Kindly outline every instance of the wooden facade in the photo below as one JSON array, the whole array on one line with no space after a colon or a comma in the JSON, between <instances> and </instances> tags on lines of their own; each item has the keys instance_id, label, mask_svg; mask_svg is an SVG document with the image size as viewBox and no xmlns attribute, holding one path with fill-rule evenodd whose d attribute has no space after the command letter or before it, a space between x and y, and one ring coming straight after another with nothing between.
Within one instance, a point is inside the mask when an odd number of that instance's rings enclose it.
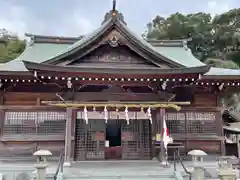
<instances>
[{"instance_id":1,"label":"wooden facade","mask_svg":"<svg viewBox=\"0 0 240 180\"><path fill-rule=\"evenodd\" d=\"M71 108L53 107L41 104L41 101L57 101L58 97L54 93L20 92L4 92L2 95L1 116L2 114L1 133L1 153L5 158L7 153L10 156L17 156L25 154L26 156L31 157L33 152L38 149L49 149L58 158L61 148L64 148L66 132L66 120L71 112L71 126L71 158L84 161L84 157L79 157L81 153L86 155L86 151L80 152L80 137L85 138L86 134L83 133L83 127L89 128L83 120L83 108ZM173 137L174 141L185 143L185 152L195 148L202 149L210 153L220 153L224 151L222 144L222 140L221 109L217 107L216 97L212 96L208 101L209 106L206 105L205 97L210 94L194 94L194 104L186 105L178 112L172 109L166 109L166 120L170 135ZM158 121L161 120L160 109L155 109L152 111L153 117L153 125L149 124L149 120L143 115L135 115L137 120L132 122L137 124L125 125L124 109L118 112L114 109L109 112L109 121L117 119L121 119L121 123L123 123L123 130L131 131L128 126L138 126L143 123L147 131L151 130L148 135L144 134L143 139L148 137L148 142L144 140L147 145L151 148L152 144L151 140L153 135L161 132L161 123ZM87 92L79 94L79 99L85 96L84 103L89 96L90 101L99 99L93 97L101 97L100 101L108 102L108 99L114 99L117 101L129 101L129 93L100 93L102 92L92 93ZM94 113L90 108L88 115L90 123L96 123L95 120L98 119L97 123L101 123L90 133L105 132L106 126L104 119L101 115L102 108L99 108L99 112ZM134 93L134 101L155 101L158 99L162 101L158 94L148 93ZM147 156L145 154L141 157L135 156L129 158L141 159L152 158L154 152L153 147ZM140 113L140 109L132 109L133 113ZM101 145L103 151L105 139L101 139ZM140 133L140 129L135 130ZM102 157L104 160L104 152ZM144 118L146 120L140 120Z\"/></svg>"},{"instance_id":2,"label":"wooden facade","mask_svg":"<svg viewBox=\"0 0 240 180\"><path fill-rule=\"evenodd\" d=\"M226 88L239 86L239 76L223 77L206 75L212 67L205 65L187 66L172 60L168 57L155 51L151 44L133 36L128 30L121 14L112 10L99 30L89 37L73 38L66 38L39 36L33 36L35 43L39 43L74 44L63 53L39 62L23 59L22 63L25 69L21 71L1 70L0 75L1 83L0 102L1 122L0 157L20 157L28 158L32 157L32 153L38 149L48 149L53 153L53 157L58 157L61 149L65 148L65 160L68 164L71 160L101 160L106 159L106 127L114 121L120 128L120 159L151 159L156 156L156 135L162 132L162 122L165 117L169 133L175 142L180 142L184 144L183 154L192 149L202 149L208 153L219 154L224 154L224 144L221 114L221 109L218 101L220 92ZM180 111L162 106L154 106L154 104L182 104L179 102L190 102L182 105ZM183 41L158 42L162 46L170 46L174 47ZM127 123L125 110L129 103L137 105L128 107L129 124ZM151 109L152 122L147 115L148 104ZM106 123L104 112L107 105L108 115L108 120ZM86 114L87 109L88 123L85 119ZM86 107L78 105L86 103ZM189 57L190 52L185 50Z\"/></svg>"}]
</instances>

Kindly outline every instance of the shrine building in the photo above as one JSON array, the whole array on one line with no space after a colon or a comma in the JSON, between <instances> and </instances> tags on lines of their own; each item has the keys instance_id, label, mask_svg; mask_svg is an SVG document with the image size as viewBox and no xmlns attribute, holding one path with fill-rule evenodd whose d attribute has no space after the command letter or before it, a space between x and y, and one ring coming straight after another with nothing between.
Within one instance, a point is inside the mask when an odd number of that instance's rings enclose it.
<instances>
[{"instance_id":1,"label":"shrine building","mask_svg":"<svg viewBox=\"0 0 240 180\"><path fill-rule=\"evenodd\" d=\"M61 37L25 34L31 39L24 51L19 57L0 66L0 114L1 118L0 153L0 158L19 157L27 159L32 158L32 154L38 149L49 149L57 160L62 148L65 153L65 162L85 160L102 160L113 159L134 160L151 159L157 156L157 143L161 138L163 120L166 120L169 135L173 138L173 142L182 143L181 156L192 149L200 149L210 154L225 154L222 117L221 113L222 109L219 100L220 95L228 89L240 87L240 70L235 70L211 67L198 60L187 46L189 39L181 40L152 40L144 39L129 29L123 15L114 8L106 14L99 28L88 34L77 37ZM115 152L107 150L111 148L115 148Z\"/></svg>"}]
</instances>

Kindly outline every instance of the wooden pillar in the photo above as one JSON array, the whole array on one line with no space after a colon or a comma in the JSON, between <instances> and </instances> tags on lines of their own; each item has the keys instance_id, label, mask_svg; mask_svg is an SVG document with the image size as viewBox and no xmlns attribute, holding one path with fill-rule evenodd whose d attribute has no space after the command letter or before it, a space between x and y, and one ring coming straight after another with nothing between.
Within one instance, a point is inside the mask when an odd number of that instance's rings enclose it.
<instances>
[{"instance_id":1,"label":"wooden pillar","mask_svg":"<svg viewBox=\"0 0 240 180\"><path fill-rule=\"evenodd\" d=\"M160 146L161 152L158 154L160 154L160 158L159 156L160 161L164 161L165 159L165 153L163 139L163 120L165 120L166 116L165 114L166 112L164 108L160 108L160 115L161 117L160 122L160 126L161 132L160 130L161 134L161 148Z\"/></svg>"},{"instance_id":2,"label":"wooden pillar","mask_svg":"<svg viewBox=\"0 0 240 180\"><path fill-rule=\"evenodd\" d=\"M144 122L143 121L145 120L139 120L138 127L139 125L140 139L140 159L144 159L144 146L145 142L143 138L142 140L142 138L144 131L144 126L143 128Z\"/></svg>"},{"instance_id":3,"label":"wooden pillar","mask_svg":"<svg viewBox=\"0 0 240 180\"><path fill-rule=\"evenodd\" d=\"M216 107L217 105L216 112L216 120L215 118L216 125L217 129L216 127L217 135L221 137L220 146L220 152L223 157L226 153L225 144L225 138L222 137L224 137L223 126L223 121L222 117L221 108L220 95L221 94L217 93L216 98Z\"/></svg>"},{"instance_id":4,"label":"wooden pillar","mask_svg":"<svg viewBox=\"0 0 240 180\"><path fill-rule=\"evenodd\" d=\"M189 121L187 117L187 112L184 112L185 118L184 122L185 126L185 133L186 141L184 143L185 147L184 150L185 152L184 151L184 156L187 156L187 154L189 150L189 140L188 125Z\"/></svg>"},{"instance_id":5,"label":"wooden pillar","mask_svg":"<svg viewBox=\"0 0 240 180\"><path fill-rule=\"evenodd\" d=\"M236 134L237 145L238 157L239 159L240 157L240 135L238 134Z\"/></svg>"},{"instance_id":6,"label":"wooden pillar","mask_svg":"<svg viewBox=\"0 0 240 180\"><path fill-rule=\"evenodd\" d=\"M72 126L73 112L73 108L69 107L67 107L67 113L66 124L65 141L65 153L64 166L71 166L71 153L72 149L71 151L72 143Z\"/></svg>"},{"instance_id":7,"label":"wooden pillar","mask_svg":"<svg viewBox=\"0 0 240 180\"><path fill-rule=\"evenodd\" d=\"M153 114L152 118L151 131L151 146L152 158L157 158L156 146L156 142L157 126L157 122L159 118L160 118L158 109L156 109Z\"/></svg>"},{"instance_id":8,"label":"wooden pillar","mask_svg":"<svg viewBox=\"0 0 240 180\"><path fill-rule=\"evenodd\" d=\"M76 129L76 124L77 116L77 112L76 108L74 108L72 114L71 130L71 137L75 137L73 138L71 138L71 146L72 144L71 149L71 160L76 160L74 159L75 157L75 149L76 143L75 145L75 140L76 136L75 138L76 132L75 133Z\"/></svg>"},{"instance_id":9,"label":"wooden pillar","mask_svg":"<svg viewBox=\"0 0 240 180\"><path fill-rule=\"evenodd\" d=\"M5 117L5 111L4 110L0 110L0 136L4 135L3 134L3 132ZM4 105L4 91L2 90L0 90L0 105Z\"/></svg>"}]
</instances>

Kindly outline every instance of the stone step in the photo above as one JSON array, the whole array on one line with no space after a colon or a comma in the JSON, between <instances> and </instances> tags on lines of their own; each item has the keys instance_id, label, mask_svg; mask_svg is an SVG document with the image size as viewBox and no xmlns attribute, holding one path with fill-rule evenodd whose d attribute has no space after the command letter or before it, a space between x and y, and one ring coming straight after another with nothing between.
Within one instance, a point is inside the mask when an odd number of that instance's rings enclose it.
<instances>
[{"instance_id":1,"label":"stone step","mask_svg":"<svg viewBox=\"0 0 240 180\"><path fill-rule=\"evenodd\" d=\"M170 179L174 179L173 175L169 174L165 174L159 175L158 174L154 175L140 175L134 174L136 175L124 175L106 176L98 175L92 176L94 175L82 176L63 176L63 178L59 178L59 180L61 179L64 180L78 180L82 179L87 180L99 180L97 179L105 180L103 179L112 180L120 180L118 179L127 180L141 180L139 179L152 180L159 179L163 180Z\"/></svg>"}]
</instances>

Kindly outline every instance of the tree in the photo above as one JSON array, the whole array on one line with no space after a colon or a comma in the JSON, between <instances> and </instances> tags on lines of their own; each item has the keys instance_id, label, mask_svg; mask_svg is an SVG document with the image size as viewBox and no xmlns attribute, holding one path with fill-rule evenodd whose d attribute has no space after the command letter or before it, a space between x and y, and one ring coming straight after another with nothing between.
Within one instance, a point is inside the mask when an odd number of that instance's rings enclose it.
<instances>
[{"instance_id":1,"label":"tree","mask_svg":"<svg viewBox=\"0 0 240 180\"><path fill-rule=\"evenodd\" d=\"M194 54L199 58L201 59L205 59L206 54L208 51L209 43L212 43L206 40L211 36L211 29L212 31L211 22L211 18L210 14L202 13L200 13L184 15L180 13L175 13L166 18L158 16L151 22L147 24L147 30L144 35L148 38L151 39L159 39L157 40L166 39L183 39L187 38L192 37L193 40L189 46Z\"/></svg>"},{"instance_id":2,"label":"tree","mask_svg":"<svg viewBox=\"0 0 240 180\"><path fill-rule=\"evenodd\" d=\"M5 29L0 29L0 63L8 62L9 61L15 58L21 54L24 51L26 43L24 40L20 40L17 36L10 32Z\"/></svg>"},{"instance_id":3,"label":"tree","mask_svg":"<svg viewBox=\"0 0 240 180\"><path fill-rule=\"evenodd\" d=\"M236 63L240 65L239 59L240 55L239 44L240 46L240 9L234 9L227 12L212 18L210 14L205 13L201 12L193 14L189 14L185 15L178 13L173 14L166 18L160 16L156 16L154 20L147 25L147 29L144 35L146 38L153 39L182 39L192 37L192 40L189 44L189 46L195 56L197 56L200 60L204 61L209 57L222 60L232 60ZM216 65L220 64L220 60Z\"/></svg>"},{"instance_id":4,"label":"tree","mask_svg":"<svg viewBox=\"0 0 240 180\"><path fill-rule=\"evenodd\" d=\"M191 50L196 57L208 64L211 64L217 67L226 68L236 69L240 67L240 9L232 9L232 10L216 16L213 19L210 14L199 12L200 13L190 14L184 15L180 13L176 13L169 16L165 18L160 16L156 16L153 21L147 24L147 29L145 33L144 32L144 37L151 39L155 39L159 40L166 39L184 39L192 36L192 41L188 45ZM231 91L224 93L223 100L224 104L226 108L230 107L235 109L238 108L240 109L239 105L240 95L239 90L236 92Z\"/></svg>"}]
</instances>

